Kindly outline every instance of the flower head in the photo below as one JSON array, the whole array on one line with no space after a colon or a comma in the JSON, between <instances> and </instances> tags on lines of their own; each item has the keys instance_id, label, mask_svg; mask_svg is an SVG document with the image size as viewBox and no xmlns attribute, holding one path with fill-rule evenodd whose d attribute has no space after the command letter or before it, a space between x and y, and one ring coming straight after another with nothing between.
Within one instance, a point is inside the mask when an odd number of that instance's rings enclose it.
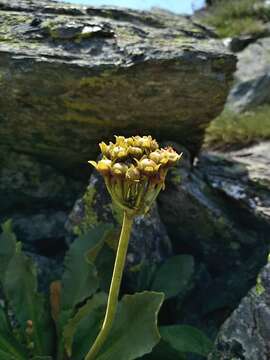
<instances>
[{"instance_id":1,"label":"flower head","mask_svg":"<svg viewBox=\"0 0 270 360\"><path fill-rule=\"evenodd\" d=\"M134 215L143 214L149 209L160 191L164 186L165 179L168 169L176 164L181 157L173 148L169 147L160 149L157 141L150 136L135 136L127 138L123 136L115 136L115 143L110 142L108 145L103 142L99 144L103 157L99 162L89 161L104 178L109 192L113 199L120 207Z\"/></svg>"}]
</instances>

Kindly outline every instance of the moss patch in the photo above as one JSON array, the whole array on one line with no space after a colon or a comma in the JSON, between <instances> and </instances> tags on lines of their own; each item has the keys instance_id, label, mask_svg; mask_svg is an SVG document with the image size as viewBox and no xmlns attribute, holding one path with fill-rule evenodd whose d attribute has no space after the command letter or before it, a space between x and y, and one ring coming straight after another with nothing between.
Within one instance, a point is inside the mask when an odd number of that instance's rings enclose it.
<instances>
[{"instance_id":1,"label":"moss patch","mask_svg":"<svg viewBox=\"0 0 270 360\"><path fill-rule=\"evenodd\" d=\"M220 37L225 37L236 36L242 34L259 34L265 31L265 23L270 20L270 9L265 7L262 0L257 0L256 2L253 0L222 0L220 1L216 1L213 6L210 7L207 15L203 19L206 23L216 28L217 32Z\"/></svg>"},{"instance_id":2,"label":"moss patch","mask_svg":"<svg viewBox=\"0 0 270 360\"><path fill-rule=\"evenodd\" d=\"M262 282L260 277L258 277L257 279L256 288L255 286L255 291L258 296L260 296L265 292L265 288L263 287Z\"/></svg>"},{"instance_id":3,"label":"moss patch","mask_svg":"<svg viewBox=\"0 0 270 360\"><path fill-rule=\"evenodd\" d=\"M261 140L266 140L270 139L270 105L266 105L256 109L256 110L238 114L227 111L225 111L211 123L207 130L204 143L204 146L208 148L221 149L221 150L229 148L239 148L253 144Z\"/></svg>"},{"instance_id":4,"label":"moss patch","mask_svg":"<svg viewBox=\"0 0 270 360\"><path fill-rule=\"evenodd\" d=\"M84 204L84 215L79 225L75 226L73 230L75 234L79 236L85 233L90 229L88 228L94 227L98 222L97 214L95 212L93 206L94 206L95 198L96 191L94 187L89 186L87 190L82 199L82 200Z\"/></svg>"}]
</instances>

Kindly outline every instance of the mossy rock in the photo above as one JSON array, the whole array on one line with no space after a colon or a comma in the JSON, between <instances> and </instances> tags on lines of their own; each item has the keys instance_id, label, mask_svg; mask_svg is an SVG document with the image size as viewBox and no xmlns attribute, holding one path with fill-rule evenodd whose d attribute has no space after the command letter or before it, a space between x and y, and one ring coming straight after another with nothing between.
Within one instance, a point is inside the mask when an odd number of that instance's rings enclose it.
<instances>
[{"instance_id":1,"label":"mossy rock","mask_svg":"<svg viewBox=\"0 0 270 360\"><path fill-rule=\"evenodd\" d=\"M230 85L232 74L235 68L235 57L227 52L220 42L212 38L212 32L184 17L157 12L142 12L129 10L83 7L50 1L28 0L12 1L0 0L0 53L0 96L1 116L0 142L18 152L28 153L80 177L81 167L89 158L95 158L98 150L96 144L103 139L111 139L114 134L135 134L139 128L141 134L151 134L161 140L172 139L184 144L194 153L199 150L206 126L222 110Z\"/></svg>"}]
</instances>

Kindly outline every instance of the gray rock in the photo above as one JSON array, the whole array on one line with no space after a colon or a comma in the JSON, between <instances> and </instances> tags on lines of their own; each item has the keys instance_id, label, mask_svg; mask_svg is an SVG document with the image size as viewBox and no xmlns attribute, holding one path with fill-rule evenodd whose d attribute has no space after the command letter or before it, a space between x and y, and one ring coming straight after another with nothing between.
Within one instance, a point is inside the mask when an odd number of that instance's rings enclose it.
<instances>
[{"instance_id":1,"label":"gray rock","mask_svg":"<svg viewBox=\"0 0 270 360\"><path fill-rule=\"evenodd\" d=\"M9 151L7 156L5 152L6 150L0 152L0 197L1 201L0 212L0 221L3 222L8 218L12 218L15 230L19 240L24 242L26 249L47 255L54 255L58 252L62 252L66 232L64 227L68 214L83 186L83 181L66 176L61 170L57 170L51 165L43 163L28 155Z\"/></svg>"},{"instance_id":2,"label":"gray rock","mask_svg":"<svg viewBox=\"0 0 270 360\"><path fill-rule=\"evenodd\" d=\"M168 177L165 191L161 193L158 199L159 213L171 240L174 253L190 254L194 256L197 266L195 280L192 289L176 314L183 322L192 323L204 327L210 335L214 335L218 328L235 308L241 299L252 285L268 254L270 225L269 210L270 193L269 188L269 142L259 146L230 154L214 153L207 153L202 155L192 168L188 159L188 153L184 152L184 161L180 162L178 168L172 170Z\"/></svg>"},{"instance_id":3,"label":"gray rock","mask_svg":"<svg viewBox=\"0 0 270 360\"><path fill-rule=\"evenodd\" d=\"M232 200L237 202L241 208L245 209L255 217L264 221L270 224L270 142L263 142L257 145L237 151L229 152L225 154L214 152L201 157L201 162L204 174L209 184L220 193L224 195Z\"/></svg>"},{"instance_id":4,"label":"gray rock","mask_svg":"<svg viewBox=\"0 0 270 360\"><path fill-rule=\"evenodd\" d=\"M228 45L231 51L235 52L239 52L244 50L247 46L254 43L259 39L263 37L265 37L266 33L262 34L258 33L260 34L244 34L237 36L234 37L230 39L225 39L225 41Z\"/></svg>"},{"instance_id":5,"label":"gray rock","mask_svg":"<svg viewBox=\"0 0 270 360\"><path fill-rule=\"evenodd\" d=\"M23 152L43 158L47 162L53 162L54 166L71 171L90 158L95 158L97 154L96 144L102 139L110 139L113 133L136 134L139 128L142 133L150 133L159 139L168 138L181 142L195 153L200 148L205 128L211 120L221 112L229 89L230 82L235 66L235 57L226 51L221 42L210 37L208 30L185 17L159 12L141 12L127 9L83 7L50 1L31 0L1 0L0 44L1 122L0 139L7 145L18 152Z\"/></svg>"},{"instance_id":6,"label":"gray rock","mask_svg":"<svg viewBox=\"0 0 270 360\"><path fill-rule=\"evenodd\" d=\"M62 254L65 248L65 238L69 235L65 229L65 224L68 217L68 212L58 211L55 209L51 210L41 210L34 214L14 213L12 217L12 221L17 238L24 243L24 249L26 249L33 252L40 253L47 256L52 256Z\"/></svg>"},{"instance_id":7,"label":"gray rock","mask_svg":"<svg viewBox=\"0 0 270 360\"><path fill-rule=\"evenodd\" d=\"M238 112L248 110L260 105L270 102L270 37L262 39L250 45L243 51L238 54L238 68L235 74L235 84L229 95L226 108Z\"/></svg>"},{"instance_id":8,"label":"gray rock","mask_svg":"<svg viewBox=\"0 0 270 360\"><path fill-rule=\"evenodd\" d=\"M112 204L111 199L106 188L102 177L98 173L94 172L91 176L89 184L84 196L77 201L69 217L69 220L66 225L68 229L71 233L80 234L86 232L91 227L101 222L113 224L115 228L120 230L122 219L122 212ZM155 204L147 215L136 217L132 231L127 258L127 263L128 267L134 266L139 264L145 260L156 263L160 262L166 258L171 254L171 244L163 224L160 218Z\"/></svg>"},{"instance_id":9,"label":"gray rock","mask_svg":"<svg viewBox=\"0 0 270 360\"><path fill-rule=\"evenodd\" d=\"M215 349L209 357L208 360L269 360L270 356L270 346L269 342L270 334L270 263L268 263L261 272L258 278L257 284L241 302L237 309L235 310L222 327L216 341Z\"/></svg>"},{"instance_id":10,"label":"gray rock","mask_svg":"<svg viewBox=\"0 0 270 360\"><path fill-rule=\"evenodd\" d=\"M71 207L75 200L77 195L81 188L83 182L79 180L67 175L59 170L56 170L53 166L39 160L27 154L10 151L5 148L0 147L0 183L1 213L7 213L11 211L28 208L28 210L35 207L38 209L43 207L63 209Z\"/></svg>"},{"instance_id":11,"label":"gray rock","mask_svg":"<svg viewBox=\"0 0 270 360\"><path fill-rule=\"evenodd\" d=\"M98 152L97 142L111 139L114 134L137 134L139 128L142 134L150 134L160 139L164 137L182 141L194 154L199 150L205 129L211 119L221 112L228 92L236 60L211 33L208 29L187 18L164 12L141 12L127 9L86 7L46 0L0 0L0 151L0 220L15 217L15 227L30 250L41 249L47 254L54 251L65 235L63 225L65 214L70 212L75 200L80 197L89 176L89 168L86 164L87 160L95 158Z\"/></svg>"}]
</instances>

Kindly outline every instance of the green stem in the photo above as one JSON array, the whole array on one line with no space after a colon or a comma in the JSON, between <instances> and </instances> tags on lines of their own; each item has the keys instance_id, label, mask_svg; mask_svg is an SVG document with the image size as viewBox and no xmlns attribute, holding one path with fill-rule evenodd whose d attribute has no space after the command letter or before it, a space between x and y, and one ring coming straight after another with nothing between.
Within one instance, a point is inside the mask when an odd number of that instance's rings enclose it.
<instances>
[{"instance_id":1,"label":"green stem","mask_svg":"<svg viewBox=\"0 0 270 360\"><path fill-rule=\"evenodd\" d=\"M96 356L107 338L112 327L116 312L117 308L119 292L125 263L129 240L133 222L133 216L129 215L125 210L124 215L122 229L118 246L112 278L109 294L106 312L102 327L93 345L88 353L85 358L85 360L93 360Z\"/></svg>"}]
</instances>

